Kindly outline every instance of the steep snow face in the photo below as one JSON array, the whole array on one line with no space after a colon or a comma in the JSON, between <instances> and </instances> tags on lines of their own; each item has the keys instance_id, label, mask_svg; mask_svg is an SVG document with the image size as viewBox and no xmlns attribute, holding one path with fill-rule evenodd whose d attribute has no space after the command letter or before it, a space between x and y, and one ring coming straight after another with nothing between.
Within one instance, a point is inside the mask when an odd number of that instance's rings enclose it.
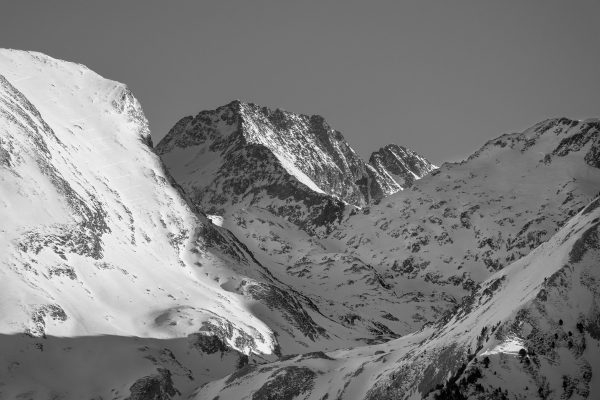
<instances>
[{"instance_id":1,"label":"steep snow face","mask_svg":"<svg viewBox=\"0 0 600 400\"><path fill-rule=\"evenodd\" d=\"M220 264L226 272L241 263L252 264L242 247L217 229L205 218L196 214L170 182L159 160L147 145L149 132L139 104L124 85L104 79L83 66L56 60L41 54L4 50L0 54L0 120L1 188L2 252L1 328L3 333L29 332L34 335L77 335L106 334L166 337L189 334L199 324L217 314L241 330L255 331L264 337L255 350L270 353L274 344L270 339L271 331L248 312L240 297L225 292L219 284L206 277L197 264ZM164 327L159 316L170 313L179 307L190 307L193 326ZM258 278L265 272L257 267L246 271ZM211 241L222 245L211 247Z\"/></svg>"},{"instance_id":2,"label":"steep snow face","mask_svg":"<svg viewBox=\"0 0 600 400\"><path fill-rule=\"evenodd\" d=\"M3 253L3 284L11 283L2 292L3 315L2 328L5 333L26 331L39 334L125 333L143 335L150 329L129 320L129 315L152 311L155 294L138 298L128 290L116 290L126 282L133 287L148 285L153 280L142 282L133 277L139 270L154 275L159 263L164 263L164 271L185 271L184 249L197 221L187 204L169 184L160 164L143 142L148 136L145 120L136 101L123 85L103 79L84 67L51 59L40 54L4 50L1 54L2 114L2 246L9 251ZM103 288L115 290L122 293L96 296ZM69 318L69 315L83 315L84 311L98 318ZM64 284L69 285L68 296L60 295ZM147 258L135 254L142 249L148 252ZM63 300L62 304L44 304L54 300ZM194 274L188 269L181 278ZM93 278L101 272L105 280ZM146 289L138 287L139 295ZM52 312L61 318L51 318ZM114 286L106 284L112 279Z\"/></svg>"},{"instance_id":3,"label":"steep snow face","mask_svg":"<svg viewBox=\"0 0 600 400\"><path fill-rule=\"evenodd\" d=\"M68 398L114 397L116 392L124 396L156 381L171 391L181 390L231 372L248 359L262 362L280 352L280 343L286 343L286 350L337 348L337 338L348 330L320 314L311 301L275 279L230 232L211 223L178 190L150 146L148 127L140 106L124 85L105 79L81 65L56 60L38 53L0 50L0 247L0 350L4 367L0 368L0 397L13 398L30 390L33 397L48 398L52 392ZM81 359L99 356L103 370L81 367Z\"/></svg>"},{"instance_id":4,"label":"steep snow face","mask_svg":"<svg viewBox=\"0 0 600 400\"><path fill-rule=\"evenodd\" d=\"M375 168L381 175L390 176L401 188L411 187L415 180L420 179L438 167L431 163L426 159L413 151L402 146L392 144L384 147L372 154L369 160L369 164Z\"/></svg>"},{"instance_id":5,"label":"steep snow face","mask_svg":"<svg viewBox=\"0 0 600 400\"><path fill-rule=\"evenodd\" d=\"M196 392L196 398L261 398L268 392L306 399L338 398L345 399L366 399L471 398L475 399L506 398L525 399L540 396L549 399L580 398L597 398L600 394L600 385L596 376L600 366L598 323L600 299L597 284L600 274L597 263L600 258L600 199L596 198L562 227L550 240L485 281L452 313L440 321L417 332L386 343L327 353L318 353L281 360L266 367L247 367L243 372L210 383Z\"/></svg>"}]
</instances>

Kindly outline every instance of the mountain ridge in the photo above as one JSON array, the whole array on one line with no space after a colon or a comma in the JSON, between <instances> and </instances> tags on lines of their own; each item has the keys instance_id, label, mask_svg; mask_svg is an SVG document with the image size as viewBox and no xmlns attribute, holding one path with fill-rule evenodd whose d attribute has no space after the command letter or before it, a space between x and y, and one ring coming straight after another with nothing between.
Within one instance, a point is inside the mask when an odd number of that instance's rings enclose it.
<instances>
[{"instance_id":1,"label":"mountain ridge","mask_svg":"<svg viewBox=\"0 0 600 400\"><path fill-rule=\"evenodd\" d=\"M0 397L40 399L59 396L66 399L93 398L170 399L187 398L369 399L404 398L593 398L600 392L598 343L600 339L597 261L600 257L600 120L547 119L521 132L493 138L462 162L436 167L400 146L390 144L373 156L379 168L363 160L322 117L300 115L237 101L178 121L170 134L153 149L142 108L126 86L103 78L84 67L38 54L0 50L0 242L6 250L0 256L0 365ZM378 198L387 186L407 187ZM412 179L428 168L422 179Z\"/></svg>"},{"instance_id":2,"label":"mountain ridge","mask_svg":"<svg viewBox=\"0 0 600 400\"><path fill-rule=\"evenodd\" d=\"M403 146L393 144L389 144L372 153L369 159L369 164L375 168L382 174L391 174L396 183L403 188L411 187L415 180L419 179L438 168L427 160L413 151Z\"/></svg>"},{"instance_id":3,"label":"mountain ridge","mask_svg":"<svg viewBox=\"0 0 600 400\"><path fill-rule=\"evenodd\" d=\"M392 176L384 171L381 165L376 168L362 160L345 140L341 133L330 127L323 117L316 115L295 114L279 109L272 109L236 100L214 110L202 111L194 117L183 117L158 144L156 150L176 178L188 191L201 208L212 214L221 214L228 205L239 204L253 205L261 202L261 192L280 184L279 192L288 194L280 197L281 203L266 205L275 215L289 217L295 224L301 224L310 233L328 229L333 220L328 218L323 225L317 220L334 209L339 219L349 206L362 207L385 196L401 189ZM301 194L303 206L322 211L317 215L311 215L307 212L289 216L289 208L278 210L292 194ZM300 223L300 219L308 219L308 225ZM270 193L269 198L277 197L277 193ZM239 169L237 165L241 163L245 166ZM204 162L199 159L198 154L202 155ZM193 171L201 171L202 177ZM222 197L227 191L228 199ZM427 174L431 169L422 171Z\"/></svg>"}]
</instances>

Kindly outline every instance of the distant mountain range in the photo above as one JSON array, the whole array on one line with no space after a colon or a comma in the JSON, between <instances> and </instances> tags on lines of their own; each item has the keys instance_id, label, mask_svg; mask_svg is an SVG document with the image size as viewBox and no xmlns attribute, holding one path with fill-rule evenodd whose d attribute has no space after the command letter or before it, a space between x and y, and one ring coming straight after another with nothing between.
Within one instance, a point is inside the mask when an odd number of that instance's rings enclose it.
<instances>
[{"instance_id":1,"label":"distant mountain range","mask_svg":"<svg viewBox=\"0 0 600 400\"><path fill-rule=\"evenodd\" d=\"M464 161L437 166L402 145L388 144L364 161L325 119L237 101L181 119L154 148L141 106L125 85L104 79L86 67L32 52L0 50L0 338L0 399L389 399L595 399L600 393L600 120L548 119L520 133L505 134L488 142Z\"/></svg>"}]
</instances>

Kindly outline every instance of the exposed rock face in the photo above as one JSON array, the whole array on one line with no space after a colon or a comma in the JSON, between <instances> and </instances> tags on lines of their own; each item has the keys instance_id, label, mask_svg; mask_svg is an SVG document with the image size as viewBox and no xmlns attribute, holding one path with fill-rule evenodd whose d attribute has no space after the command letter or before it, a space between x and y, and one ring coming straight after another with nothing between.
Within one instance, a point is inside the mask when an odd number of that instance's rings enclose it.
<instances>
[{"instance_id":1,"label":"exposed rock face","mask_svg":"<svg viewBox=\"0 0 600 400\"><path fill-rule=\"evenodd\" d=\"M177 181L201 209L210 214L222 215L230 207L260 207L292 222L308 232L329 231L332 224L339 222L347 205L361 207L401 189L390 174L385 171L382 165L375 167L364 162L347 143L340 132L332 129L321 116L310 116L270 109L253 104L236 101L214 110L200 112L197 116L182 118L155 149Z\"/></svg>"},{"instance_id":2,"label":"exposed rock face","mask_svg":"<svg viewBox=\"0 0 600 400\"><path fill-rule=\"evenodd\" d=\"M264 385L252 395L252 400L285 400L295 398L311 390L313 385L313 381L316 374L311 369L298 367L289 367L281 369L274 373Z\"/></svg>"},{"instance_id":3,"label":"exposed rock face","mask_svg":"<svg viewBox=\"0 0 600 400\"><path fill-rule=\"evenodd\" d=\"M369 160L369 164L373 166L382 176L390 175L400 187L405 188L412 186L415 180L419 179L430 173L430 172L438 168L423 157L411 150L399 145L390 144L373 153Z\"/></svg>"},{"instance_id":4,"label":"exposed rock face","mask_svg":"<svg viewBox=\"0 0 600 400\"><path fill-rule=\"evenodd\" d=\"M132 385L130 389L131 394L127 400L171 400L173 396L182 394L178 390L174 388L170 371L159 367L158 374L141 378Z\"/></svg>"}]
</instances>

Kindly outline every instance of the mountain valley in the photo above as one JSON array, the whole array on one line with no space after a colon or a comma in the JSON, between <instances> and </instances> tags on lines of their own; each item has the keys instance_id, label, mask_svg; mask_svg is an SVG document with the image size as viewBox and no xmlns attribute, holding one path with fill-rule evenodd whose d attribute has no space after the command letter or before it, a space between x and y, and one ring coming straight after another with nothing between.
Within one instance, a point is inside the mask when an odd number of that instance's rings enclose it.
<instances>
[{"instance_id":1,"label":"mountain valley","mask_svg":"<svg viewBox=\"0 0 600 400\"><path fill-rule=\"evenodd\" d=\"M33 52L0 49L0 265L0 399L255 399L594 399L600 394L600 119L553 118L488 141L463 162L437 165L399 143L386 145L365 161L323 117L305 115L235 100L223 106L180 119L155 147L141 106L126 85L103 78L86 67Z\"/></svg>"}]
</instances>

